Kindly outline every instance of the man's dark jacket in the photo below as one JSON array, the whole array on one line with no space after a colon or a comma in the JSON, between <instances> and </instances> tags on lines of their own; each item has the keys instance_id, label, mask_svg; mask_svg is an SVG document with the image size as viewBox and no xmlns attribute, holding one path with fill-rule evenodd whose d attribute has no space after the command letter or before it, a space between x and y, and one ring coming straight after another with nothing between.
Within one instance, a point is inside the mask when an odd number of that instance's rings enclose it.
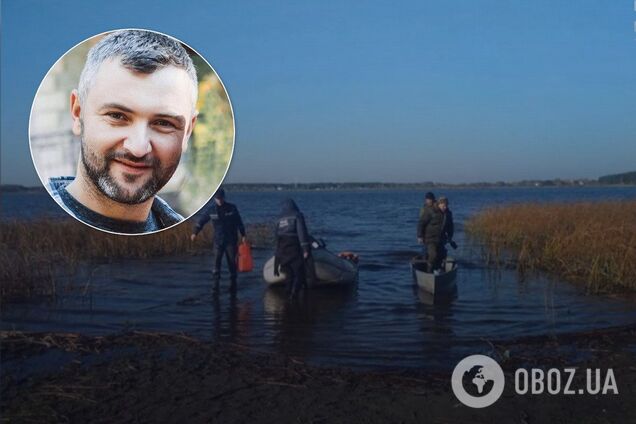
<instances>
[{"instance_id":1,"label":"man's dark jacket","mask_svg":"<svg viewBox=\"0 0 636 424\"><path fill-rule=\"evenodd\" d=\"M440 209L436 206L425 206L420 213L420 217L417 228L417 237L422 238L425 244L440 243L442 238L442 231L444 223L444 215Z\"/></svg>"},{"instance_id":2,"label":"man's dark jacket","mask_svg":"<svg viewBox=\"0 0 636 424\"><path fill-rule=\"evenodd\" d=\"M214 232L214 242L217 246L221 246L238 243L238 233L240 232L241 236L245 236L245 229L241 218L237 208L233 203L225 202L219 206L215 203L211 204L205 211L204 215L200 218L194 229L194 234L198 234L208 221L212 221Z\"/></svg>"}]
</instances>

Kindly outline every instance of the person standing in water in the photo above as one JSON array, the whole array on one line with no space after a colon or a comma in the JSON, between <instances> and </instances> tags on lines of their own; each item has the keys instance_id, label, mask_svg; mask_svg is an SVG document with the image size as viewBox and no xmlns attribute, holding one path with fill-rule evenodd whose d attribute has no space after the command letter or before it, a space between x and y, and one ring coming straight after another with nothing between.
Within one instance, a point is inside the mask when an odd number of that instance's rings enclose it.
<instances>
[{"instance_id":1,"label":"person standing in water","mask_svg":"<svg viewBox=\"0 0 636 424\"><path fill-rule=\"evenodd\" d=\"M295 299L302 288L305 281L306 270L305 265L305 261L310 257L310 238L307 231L304 217L295 202L291 199L287 199L282 202L281 211L276 224L275 237L277 243L276 247L274 267L274 274L279 276L279 269L287 275L286 291L290 299Z\"/></svg>"},{"instance_id":2,"label":"person standing in water","mask_svg":"<svg viewBox=\"0 0 636 424\"><path fill-rule=\"evenodd\" d=\"M449 207L449 203L448 198L441 196L438 200L437 204L443 216L439 249L440 263L446 259L448 252L446 248L446 244L450 244L453 249L457 249L457 244L453 241L454 227L453 215Z\"/></svg>"},{"instance_id":3,"label":"person standing in water","mask_svg":"<svg viewBox=\"0 0 636 424\"><path fill-rule=\"evenodd\" d=\"M213 276L214 288L217 289L219 284L222 259L225 255L230 276L231 288L236 288L237 270L238 234L240 233L243 242L246 242L246 235L245 228L238 210L234 204L225 201L225 192L223 188L219 188L213 197L214 201L206 210L204 214L195 226L191 238L192 242L208 221L212 221L214 231L213 250L214 263Z\"/></svg>"},{"instance_id":4,"label":"person standing in water","mask_svg":"<svg viewBox=\"0 0 636 424\"><path fill-rule=\"evenodd\" d=\"M432 272L440 267L441 262L440 247L442 230L444 215L435 202L435 197L433 193L429 192L425 194L425 206L421 209L417 229L417 235L418 243L426 245L427 261L427 271Z\"/></svg>"}]
</instances>

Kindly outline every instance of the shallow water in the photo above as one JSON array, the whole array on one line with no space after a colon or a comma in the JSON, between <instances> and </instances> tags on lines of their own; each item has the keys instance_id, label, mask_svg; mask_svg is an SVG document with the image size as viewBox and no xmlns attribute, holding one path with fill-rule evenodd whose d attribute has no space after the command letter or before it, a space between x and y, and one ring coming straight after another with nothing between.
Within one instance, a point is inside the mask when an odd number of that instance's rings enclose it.
<instances>
[{"instance_id":1,"label":"shallow water","mask_svg":"<svg viewBox=\"0 0 636 424\"><path fill-rule=\"evenodd\" d=\"M332 251L351 250L361 255L359 285L348 290L326 289L311 291L295 305L286 302L281 291L265 288L259 269L272 252L268 250L254 250L256 272L241 275L236 293L229 291L225 280L218 295L213 294L210 281L211 256L205 256L148 260L130 260L92 266L82 272L90 290L85 294L62 295L55 303L34 301L29 303L6 305L2 311L2 329L43 331L77 331L90 334L102 334L127 329L173 331L183 331L208 340L224 340L260 350L290 354L314 363L369 368L394 367L449 368L466 354L490 351L489 340L592 329L636 322L636 304L629 301L599 296L588 296L579 287L538 275L521 280L515 270L498 270L485 268L479 256L480 247L464 239L462 221L485 206L513 202L636 199L636 188L543 188L527 189L445 190L450 199L457 223L459 250L450 253L460 261L457 298L434 300L413 286L407 260L419 249L415 242L415 225L422 192L398 191L232 193L229 200L237 204L246 222L271 221L282 198L292 195L305 213L311 234L325 240ZM3 216L8 216L22 202L3 196ZM30 205L47 204L45 199L30 200Z\"/></svg>"}]
</instances>

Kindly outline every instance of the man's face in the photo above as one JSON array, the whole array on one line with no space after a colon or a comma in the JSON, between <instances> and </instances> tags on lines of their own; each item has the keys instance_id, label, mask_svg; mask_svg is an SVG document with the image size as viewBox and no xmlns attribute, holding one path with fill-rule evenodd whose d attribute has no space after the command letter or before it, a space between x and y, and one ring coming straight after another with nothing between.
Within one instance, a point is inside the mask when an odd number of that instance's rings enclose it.
<instances>
[{"instance_id":1,"label":"man's face","mask_svg":"<svg viewBox=\"0 0 636 424\"><path fill-rule=\"evenodd\" d=\"M224 201L224 198L220 197L214 197L214 199L215 203L219 206L223 205Z\"/></svg>"},{"instance_id":2,"label":"man's face","mask_svg":"<svg viewBox=\"0 0 636 424\"><path fill-rule=\"evenodd\" d=\"M434 202L432 199L426 198L425 200L425 204L428 206L432 206Z\"/></svg>"},{"instance_id":3,"label":"man's face","mask_svg":"<svg viewBox=\"0 0 636 424\"><path fill-rule=\"evenodd\" d=\"M193 83L185 70L172 66L167 66L149 74L137 73L123 67L118 59L111 59L101 64L85 99L80 103L75 90L71 97L74 133L81 138L81 163L86 175L103 194L117 202L129 204L138 204L154 196L171 178L178 165L182 152L186 147L196 119L193 109L192 98Z\"/></svg>"}]
</instances>

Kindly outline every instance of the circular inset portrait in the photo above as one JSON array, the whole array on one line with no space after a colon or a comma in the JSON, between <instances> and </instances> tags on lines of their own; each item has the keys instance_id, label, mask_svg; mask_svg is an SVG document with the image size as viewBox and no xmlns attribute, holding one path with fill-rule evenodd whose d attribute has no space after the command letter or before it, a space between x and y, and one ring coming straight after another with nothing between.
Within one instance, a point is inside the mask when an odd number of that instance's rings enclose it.
<instances>
[{"instance_id":1,"label":"circular inset portrait","mask_svg":"<svg viewBox=\"0 0 636 424\"><path fill-rule=\"evenodd\" d=\"M206 204L220 185L229 167L233 151L235 130L233 113L229 97L219 77L209 63L186 44L170 36L149 30L125 29L96 35L78 44L66 53L53 65L40 84L33 103L29 126L29 141L34 165L42 182L56 202L71 216L97 229L120 234L145 234L172 227L195 213Z\"/></svg>"}]
</instances>

